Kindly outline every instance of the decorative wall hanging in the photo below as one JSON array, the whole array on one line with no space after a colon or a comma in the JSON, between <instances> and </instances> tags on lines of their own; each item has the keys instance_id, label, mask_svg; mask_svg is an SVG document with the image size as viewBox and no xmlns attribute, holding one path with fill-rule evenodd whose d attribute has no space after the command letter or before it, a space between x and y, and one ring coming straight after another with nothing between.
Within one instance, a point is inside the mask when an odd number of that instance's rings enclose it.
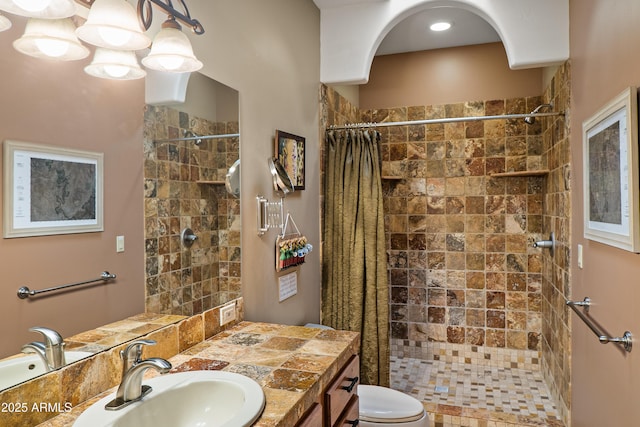
<instances>
[{"instance_id":1,"label":"decorative wall hanging","mask_svg":"<svg viewBox=\"0 0 640 427\"><path fill-rule=\"evenodd\" d=\"M94 232L103 231L103 154L45 145L6 140L4 144L4 215L3 226L4 238L9 238L44 235Z\"/></svg>"},{"instance_id":2,"label":"decorative wall hanging","mask_svg":"<svg viewBox=\"0 0 640 427\"><path fill-rule=\"evenodd\" d=\"M309 244L307 238L299 232L298 228L291 215L287 213L285 224L280 235L276 238L276 270L277 272L303 264L305 261L305 256L313 250L313 246ZM286 232L289 224L293 225L294 231L288 234Z\"/></svg>"},{"instance_id":3,"label":"decorative wall hanging","mask_svg":"<svg viewBox=\"0 0 640 427\"><path fill-rule=\"evenodd\" d=\"M275 151L277 160L281 163L292 182L295 190L305 190L305 138L278 130L276 130L275 142L276 144Z\"/></svg>"},{"instance_id":4,"label":"decorative wall hanging","mask_svg":"<svg viewBox=\"0 0 640 427\"><path fill-rule=\"evenodd\" d=\"M629 87L583 123L584 206L584 234L585 238L603 243L633 252L640 252L639 203L638 144L637 91L635 87Z\"/></svg>"}]
</instances>

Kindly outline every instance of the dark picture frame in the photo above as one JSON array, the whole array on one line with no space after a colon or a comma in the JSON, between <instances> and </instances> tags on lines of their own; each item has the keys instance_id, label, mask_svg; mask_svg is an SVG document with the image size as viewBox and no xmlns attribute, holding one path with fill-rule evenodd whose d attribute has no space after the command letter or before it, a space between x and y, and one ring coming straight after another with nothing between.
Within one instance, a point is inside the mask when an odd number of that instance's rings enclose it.
<instances>
[{"instance_id":1,"label":"dark picture frame","mask_svg":"<svg viewBox=\"0 0 640 427\"><path fill-rule=\"evenodd\" d=\"M305 164L306 160L305 145L305 138L286 132L280 130L276 130L275 139L275 156L284 168L292 182L295 190L305 190Z\"/></svg>"}]
</instances>

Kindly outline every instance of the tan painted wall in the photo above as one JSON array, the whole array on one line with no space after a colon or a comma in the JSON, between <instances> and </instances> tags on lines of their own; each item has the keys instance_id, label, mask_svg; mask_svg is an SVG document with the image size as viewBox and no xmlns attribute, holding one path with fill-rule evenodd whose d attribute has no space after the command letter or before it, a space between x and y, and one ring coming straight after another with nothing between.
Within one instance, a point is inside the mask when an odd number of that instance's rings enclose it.
<instances>
[{"instance_id":1,"label":"tan painted wall","mask_svg":"<svg viewBox=\"0 0 640 427\"><path fill-rule=\"evenodd\" d=\"M188 2L191 14L201 20L206 30L204 38L192 38L195 52L205 64L203 73L239 91L242 174L241 178L243 291L247 319L295 324L319 320L320 299L319 226L319 114L318 92L319 88L319 11L311 0L243 0L199 0ZM306 263L298 268L298 295L278 303L278 275L275 271L275 247L276 231L272 230L262 237L257 236L256 213L256 196L260 194L274 201L278 199L273 190L266 159L273 155L274 143L273 139L276 129L306 137L306 190L287 196L285 203L285 212L290 210L300 231L305 234L316 249L307 256Z\"/></svg>"},{"instance_id":2,"label":"tan painted wall","mask_svg":"<svg viewBox=\"0 0 640 427\"><path fill-rule=\"evenodd\" d=\"M509 69L505 51L501 42L488 44L375 57L371 70L369 83L360 87L359 101L361 109L384 108L417 105L437 105L477 100L500 99L539 96L542 91L542 73L540 69L522 70L516 71Z\"/></svg>"},{"instance_id":3,"label":"tan painted wall","mask_svg":"<svg viewBox=\"0 0 640 427\"><path fill-rule=\"evenodd\" d=\"M0 357L19 352L23 344L40 338L39 334L27 332L29 327L38 325L52 327L66 336L144 311L144 289L142 191L142 129L144 102L144 87L142 81L126 82L111 82L86 75L83 71L90 58L73 63L60 63L32 58L18 53L10 44L23 32L25 20L12 17L14 27L0 36L0 140L12 139L104 153L104 232L96 233L5 239L0 239L0 261L2 277L0 283ZM38 289L97 278L104 269L118 275L115 283L29 300L18 300L16 290L23 285ZM116 235L125 235L125 253L115 253Z\"/></svg>"},{"instance_id":4,"label":"tan painted wall","mask_svg":"<svg viewBox=\"0 0 640 427\"><path fill-rule=\"evenodd\" d=\"M0 140L11 138L105 152L105 232L80 235L0 240L0 257L2 269L0 308L0 355L16 353L22 344L38 337L26 329L36 324L58 328L64 336L144 311L142 140L142 122L144 90L142 82L111 82L85 76L82 69L90 59L76 63L56 64L39 61L15 53L10 43L19 36L23 26L14 23L15 29L0 36L0 94ZM243 286L247 319L295 324L319 320L320 276L319 249L312 252L298 271L298 295L278 303L277 276L274 267L275 230L261 238L256 235L255 198L258 193L275 200L266 160L273 152L275 129L306 137L306 190L287 197L285 203L300 230L314 243L319 242L319 158L318 153L319 11L311 0L238 1L234 0L194 0L189 3L190 13L203 23L207 33L201 37L191 37L197 55L205 64L204 74L240 91L241 151L242 160ZM93 278L106 268L119 275L118 283L34 301L19 301L14 292L23 284L38 288ZM115 235L126 235L126 253L115 254Z\"/></svg>"},{"instance_id":5,"label":"tan painted wall","mask_svg":"<svg viewBox=\"0 0 640 427\"><path fill-rule=\"evenodd\" d=\"M573 181L572 234L574 238L572 264L573 299L580 300L587 295L593 300L591 315L617 337L628 329L637 337L640 332L640 287L637 279L640 274L640 258L635 254L584 239L583 235L582 122L628 86L640 86L640 57L636 54L640 32L640 4L635 0L622 0L613 2L594 0L570 1L572 81L571 138L573 157L572 173ZM602 345L588 328L574 314L573 318L572 423L572 427L613 426L636 426L640 417L638 401L640 394L640 352L637 347L630 353L625 354L612 344ZM584 269L577 269L576 244L584 244Z\"/></svg>"}]
</instances>

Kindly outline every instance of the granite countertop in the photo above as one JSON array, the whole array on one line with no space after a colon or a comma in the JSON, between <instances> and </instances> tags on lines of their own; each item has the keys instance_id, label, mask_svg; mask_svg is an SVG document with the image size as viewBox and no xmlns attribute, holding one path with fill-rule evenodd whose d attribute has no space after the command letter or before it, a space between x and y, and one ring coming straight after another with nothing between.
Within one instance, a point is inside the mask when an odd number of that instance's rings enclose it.
<instances>
[{"instance_id":1,"label":"granite countertop","mask_svg":"<svg viewBox=\"0 0 640 427\"><path fill-rule=\"evenodd\" d=\"M322 391L352 355L358 353L359 344L358 333L253 322L242 322L237 325L208 339L169 359L173 366L172 372L196 370L222 370L243 374L257 381L263 388L266 399L266 406L261 416L254 425L261 427L292 427L319 397ZM39 425L39 427L71 427L76 418L89 406L108 394L115 392L113 388L77 406L70 411ZM148 377L158 375L150 370ZM151 350L149 356L154 356Z\"/></svg>"}]
</instances>

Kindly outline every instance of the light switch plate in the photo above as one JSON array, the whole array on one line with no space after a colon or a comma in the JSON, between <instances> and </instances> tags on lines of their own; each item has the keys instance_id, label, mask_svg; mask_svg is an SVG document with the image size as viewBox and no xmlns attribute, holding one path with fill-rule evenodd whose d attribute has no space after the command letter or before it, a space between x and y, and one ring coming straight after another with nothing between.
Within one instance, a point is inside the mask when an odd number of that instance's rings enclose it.
<instances>
[{"instance_id":1,"label":"light switch plate","mask_svg":"<svg viewBox=\"0 0 640 427\"><path fill-rule=\"evenodd\" d=\"M235 302L230 304L229 304L220 308L220 324L221 326L231 322L232 321L236 319Z\"/></svg>"},{"instance_id":2,"label":"light switch plate","mask_svg":"<svg viewBox=\"0 0 640 427\"><path fill-rule=\"evenodd\" d=\"M577 264L580 269L581 269L584 267L583 260L583 245L579 244L577 246Z\"/></svg>"},{"instance_id":3,"label":"light switch plate","mask_svg":"<svg viewBox=\"0 0 640 427\"><path fill-rule=\"evenodd\" d=\"M125 248L124 236L117 236L116 239L116 252L124 252Z\"/></svg>"}]
</instances>

